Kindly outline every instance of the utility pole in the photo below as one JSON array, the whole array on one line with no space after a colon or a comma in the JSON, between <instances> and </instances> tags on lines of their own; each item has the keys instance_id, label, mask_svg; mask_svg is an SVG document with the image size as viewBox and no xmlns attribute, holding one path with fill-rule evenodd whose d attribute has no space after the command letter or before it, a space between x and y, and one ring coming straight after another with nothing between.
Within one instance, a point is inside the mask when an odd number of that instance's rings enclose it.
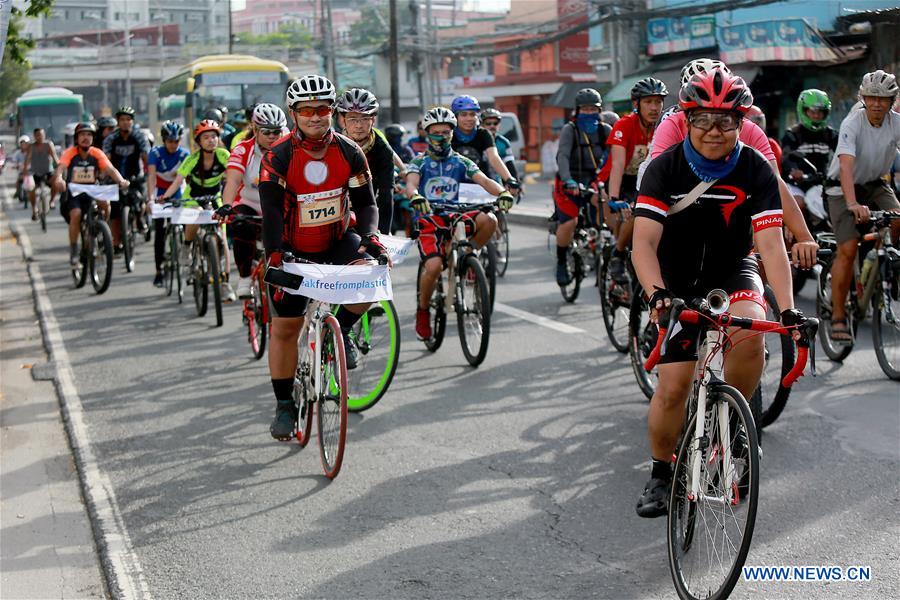
<instances>
[{"instance_id":1,"label":"utility pole","mask_svg":"<svg viewBox=\"0 0 900 600\"><path fill-rule=\"evenodd\" d=\"M228 13L227 15L228 29L228 54L233 54L233 35L232 12L232 4L231 0L228 0L226 8Z\"/></svg>"},{"instance_id":2,"label":"utility pole","mask_svg":"<svg viewBox=\"0 0 900 600\"><path fill-rule=\"evenodd\" d=\"M399 93L399 64L398 41L397 4L397 0L389 0L389 29L390 27L389 48L390 84L391 112L391 118L392 122L399 122L400 118Z\"/></svg>"},{"instance_id":3,"label":"utility pole","mask_svg":"<svg viewBox=\"0 0 900 600\"><path fill-rule=\"evenodd\" d=\"M424 109L427 103L423 83L423 74L424 68L421 50L417 49L413 54L413 63L416 69L417 89L420 109ZM409 7L412 19L412 38L415 39L417 48L421 48L423 40L420 31L419 5L417 0L409 0Z\"/></svg>"},{"instance_id":4,"label":"utility pole","mask_svg":"<svg viewBox=\"0 0 900 600\"><path fill-rule=\"evenodd\" d=\"M124 4L124 9L123 13L124 17L124 28L126 56L126 88L125 92L126 100L124 104L133 105L132 92L131 63L132 62L131 37L128 16L128 4L126 0Z\"/></svg>"},{"instance_id":5,"label":"utility pole","mask_svg":"<svg viewBox=\"0 0 900 600\"><path fill-rule=\"evenodd\" d=\"M325 13L326 41L328 50L327 55L327 67L329 78L337 89L339 87L338 80L338 75L336 65L336 59L334 46L333 29L331 5L331 1L325 0Z\"/></svg>"},{"instance_id":6,"label":"utility pole","mask_svg":"<svg viewBox=\"0 0 900 600\"><path fill-rule=\"evenodd\" d=\"M442 94L440 80L441 73L439 67L435 74L435 60L442 60L440 56L436 57L429 53L428 58L428 67L429 79L431 84L430 91L432 95L430 104L435 105L442 104L441 98ZM426 12L428 48L430 52L436 51L436 37L433 18L432 7L432 0L426 0Z\"/></svg>"}]
</instances>

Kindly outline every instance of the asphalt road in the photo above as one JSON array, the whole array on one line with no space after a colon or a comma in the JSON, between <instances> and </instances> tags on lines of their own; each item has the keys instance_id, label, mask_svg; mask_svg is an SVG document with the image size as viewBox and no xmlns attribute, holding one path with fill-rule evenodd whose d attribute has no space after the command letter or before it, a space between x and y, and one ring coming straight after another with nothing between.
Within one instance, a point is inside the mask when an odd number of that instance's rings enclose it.
<instances>
[{"instance_id":1,"label":"asphalt road","mask_svg":"<svg viewBox=\"0 0 900 600\"><path fill-rule=\"evenodd\" d=\"M273 405L266 363L252 360L236 305L226 307L225 327L214 328L212 317L197 318L190 303L179 306L152 286L152 246L139 245L136 273L127 274L120 259L107 294L72 289L63 223L56 213L46 234L17 206L6 210L29 234L71 364L96 464L110 483L150 595L155 598L251 598L274 597L373 598L673 598L666 553L664 521L637 518L634 504L647 477L646 402L633 380L626 356L615 353L605 338L596 290L588 286L574 305L564 304L555 285L544 231L519 226L512 231L513 255L508 274L498 285L498 302L582 330L569 334L495 311L488 359L476 370L465 365L452 322L444 347L432 355L413 337L414 262L394 269L394 292L403 327L401 362L388 396L369 412L351 417L348 448L341 474L331 483L322 475L317 448L275 443L267 433ZM843 365L830 364L820 352L820 377L800 380L781 419L766 431L761 476L761 504L747 565L869 565L874 579L867 583L739 583L732 597L801 598L895 598L900 596L900 444L900 388L879 371L864 323L860 345Z\"/></svg>"}]
</instances>

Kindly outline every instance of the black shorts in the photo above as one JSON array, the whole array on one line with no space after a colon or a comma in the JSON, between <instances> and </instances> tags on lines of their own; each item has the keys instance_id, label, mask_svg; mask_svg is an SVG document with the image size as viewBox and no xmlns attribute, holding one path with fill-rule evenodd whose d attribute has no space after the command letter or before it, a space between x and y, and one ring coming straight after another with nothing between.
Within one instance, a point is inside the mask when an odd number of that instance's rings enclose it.
<instances>
[{"instance_id":1,"label":"black shorts","mask_svg":"<svg viewBox=\"0 0 900 600\"><path fill-rule=\"evenodd\" d=\"M53 173L46 173L44 174L34 174L32 175L35 185L35 189L37 189L39 185L45 185L50 188L50 181Z\"/></svg>"},{"instance_id":2,"label":"black shorts","mask_svg":"<svg viewBox=\"0 0 900 600\"><path fill-rule=\"evenodd\" d=\"M332 248L325 252L310 254L294 253L299 257L315 263L323 264L344 265L363 259L372 260L371 255L358 253L361 242L360 236L354 232L348 231L341 239L336 241ZM284 293L280 300L275 300L274 295L279 289L267 284L267 293L273 316L278 317L295 318L304 316L309 300L306 296Z\"/></svg>"},{"instance_id":3,"label":"black shorts","mask_svg":"<svg viewBox=\"0 0 900 600\"><path fill-rule=\"evenodd\" d=\"M765 308L764 286L759 273L758 261L754 258L748 257L743 259L739 268L719 285L706 290L695 290L693 294L689 293L676 295L684 297L704 297L712 289L717 287L728 293L732 303L739 301L754 301ZM681 323L677 325L678 331L670 336L665 347L661 351L659 364L663 364L696 361L698 357L698 348L701 326ZM677 326L670 323L670 327Z\"/></svg>"},{"instance_id":4,"label":"black shorts","mask_svg":"<svg viewBox=\"0 0 900 600\"><path fill-rule=\"evenodd\" d=\"M72 198L69 192L65 192L60 202L60 212L66 223L69 223L69 216L72 209L80 209L83 217L91 206L92 198L87 194L83 193L73 197Z\"/></svg>"}]
</instances>

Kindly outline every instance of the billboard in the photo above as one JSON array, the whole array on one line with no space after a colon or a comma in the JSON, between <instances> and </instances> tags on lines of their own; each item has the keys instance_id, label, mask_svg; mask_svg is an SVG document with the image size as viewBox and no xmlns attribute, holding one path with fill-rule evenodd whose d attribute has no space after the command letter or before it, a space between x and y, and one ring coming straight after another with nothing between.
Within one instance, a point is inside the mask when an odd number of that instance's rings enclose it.
<instances>
[{"instance_id":1,"label":"billboard","mask_svg":"<svg viewBox=\"0 0 900 600\"><path fill-rule=\"evenodd\" d=\"M586 28L578 32L561 39L557 42L558 70L560 74L577 73L575 74L593 73L593 69L589 63L589 55L590 37L589 32ZM560 29L563 30L587 23L588 19L588 2L584 0L557 0L557 11Z\"/></svg>"},{"instance_id":2,"label":"billboard","mask_svg":"<svg viewBox=\"0 0 900 600\"><path fill-rule=\"evenodd\" d=\"M716 30L715 17L710 15L705 16L649 19L647 27L648 43L648 55L659 55L715 47L716 43Z\"/></svg>"},{"instance_id":3,"label":"billboard","mask_svg":"<svg viewBox=\"0 0 900 600\"><path fill-rule=\"evenodd\" d=\"M836 59L835 53L818 32L803 19L788 19L777 21L763 21L717 28L717 35L721 60L729 64L736 64L752 62L829 62Z\"/></svg>"}]
</instances>

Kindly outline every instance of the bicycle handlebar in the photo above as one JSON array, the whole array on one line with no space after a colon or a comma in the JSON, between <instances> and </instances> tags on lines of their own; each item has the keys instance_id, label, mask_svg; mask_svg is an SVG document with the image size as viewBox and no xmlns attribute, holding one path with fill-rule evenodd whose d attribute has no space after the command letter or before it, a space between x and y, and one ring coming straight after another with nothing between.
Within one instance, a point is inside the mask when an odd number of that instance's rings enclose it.
<instances>
[{"instance_id":1,"label":"bicycle handlebar","mask_svg":"<svg viewBox=\"0 0 900 600\"><path fill-rule=\"evenodd\" d=\"M294 263L309 264L314 265L323 263L318 263L296 256L291 252L283 252L281 259L283 263ZM383 266L388 264L388 255L383 254L376 259L378 264Z\"/></svg>"}]
</instances>

